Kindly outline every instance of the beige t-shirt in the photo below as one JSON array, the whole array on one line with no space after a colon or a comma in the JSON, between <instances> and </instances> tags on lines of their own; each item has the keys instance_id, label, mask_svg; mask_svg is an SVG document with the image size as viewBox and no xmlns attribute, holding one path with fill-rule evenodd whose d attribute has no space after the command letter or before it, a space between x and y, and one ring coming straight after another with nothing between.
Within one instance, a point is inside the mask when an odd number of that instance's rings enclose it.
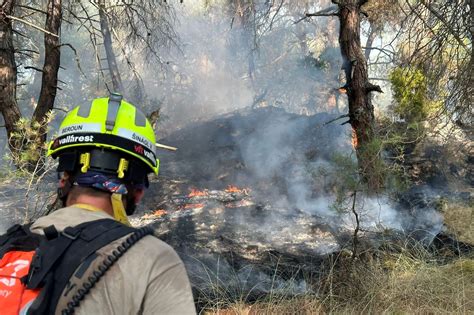
<instances>
[{"instance_id":1,"label":"beige t-shirt","mask_svg":"<svg viewBox=\"0 0 474 315\"><path fill-rule=\"evenodd\" d=\"M184 314L196 314L190 285L186 271L182 262L174 250L167 244L153 236L146 236L129 249L103 276L75 310L75 314ZM101 211L91 211L75 207L69 207L58 210L47 216L38 219L31 227L31 231L38 234L43 234L42 228L54 225L59 232L69 226L75 226L82 223L112 217ZM97 262L106 256L105 251L99 250ZM60 314L59 303L56 314Z\"/></svg>"}]
</instances>

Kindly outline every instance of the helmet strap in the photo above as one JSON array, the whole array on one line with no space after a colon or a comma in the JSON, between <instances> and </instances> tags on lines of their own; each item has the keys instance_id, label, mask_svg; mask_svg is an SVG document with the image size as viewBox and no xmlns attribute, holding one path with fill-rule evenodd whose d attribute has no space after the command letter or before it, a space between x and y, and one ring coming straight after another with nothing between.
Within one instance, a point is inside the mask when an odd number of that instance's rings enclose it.
<instances>
[{"instance_id":1,"label":"helmet strap","mask_svg":"<svg viewBox=\"0 0 474 315\"><path fill-rule=\"evenodd\" d=\"M126 198L127 203L126 208L125 210L127 215L133 215L136 210L137 205L135 202L135 198L133 194L133 190L127 193Z\"/></svg>"},{"instance_id":2,"label":"helmet strap","mask_svg":"<svg viewBox=\"0 0 474 315\"><path fill-rule=\"evenodd\" d=\"M112 195L111 193L111 202L113 210L113 215L116 220L126 225L130 226L130 222L128 220L126 211L124 207L121 194L117 194L113 193Z\"/></svg>"}]
</instances>

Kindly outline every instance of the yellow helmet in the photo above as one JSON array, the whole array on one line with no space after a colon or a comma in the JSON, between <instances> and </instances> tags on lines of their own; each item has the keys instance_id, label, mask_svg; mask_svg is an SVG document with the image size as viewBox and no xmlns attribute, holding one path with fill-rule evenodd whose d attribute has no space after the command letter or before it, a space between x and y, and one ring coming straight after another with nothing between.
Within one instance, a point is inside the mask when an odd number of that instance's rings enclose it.
<instances>
[{"instance_id":1,"label":"yellow helmet","mask_svg":"<svg viewBox=\"0 0 474 315\"><path fill-rule=\"evenodd\" d=\"M156 157L156 144L154 131L145 115L133 105L123 100L121 95L112 93L109 98L99 98L88 104L76 107L67 114L60 126L58 136L49 145L47 155L55 158L59 156L60 160L58 171L72 170L78 167L84 173L90 170L100 171L108 173L116 173L118 178L137 177L130 173L142 176L152 172L158 175L159 167L159 161Z\"/></svg>"}]
</instances>

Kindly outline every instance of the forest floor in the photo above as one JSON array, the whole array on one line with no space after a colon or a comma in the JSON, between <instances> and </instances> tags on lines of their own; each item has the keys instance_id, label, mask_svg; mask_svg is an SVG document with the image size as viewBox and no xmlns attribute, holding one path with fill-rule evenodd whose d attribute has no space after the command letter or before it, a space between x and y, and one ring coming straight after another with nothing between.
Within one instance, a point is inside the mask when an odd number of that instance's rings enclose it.
<instances>
[{"instance_id":1,"label":"forest floor","mask_svg":"<svg viewBox=\"0 0 474 315\"><path fill-rule=\"evenodd\" d=\"M160 236L181 254L191 279L199 312L205 314L312 314L345 313L474 314L474 216L471 160L466 164L456 162L464 159L446 158L439 145L432 146L422 154L416 154L417 162L410 162L425 185L431 188L429 195L418 189L404 196L412 205L398 203L400 213L421 225L405 225L403 231L432 230L431 220L419 220L432 215L434 210L443 217L443 231L436 230L432 244L423 244L402 235L401 230L375 227L368 235L367 243L362 237L357 256L353 257L350 237L353 231L345 220L336 221L337 217L305 208L305 203L296 205L293 187L306 185L314 194L309 200L310 205L322 200L317 198L333 192L333 174L317 172L305 172L310 167L318 168L322 165L331 170L333 152L336 142L340 151L351 145L336 139L345 139L347 130L340 126L324 125L334 117L327 115L303 116L286 113L279 109L268 108L256 110L246 110L211 121L190 126L164 139L163 143L179 147L177 153L160 153L163 170L158 178L152 178L150 189L132 222L138 225L158 222ZM4 219L0 223L0 230L5 230L11 223L32 220L43 213L54 198L57 179L54 172L37 181L30 177L18 176L8 170L0 173L0 194L3 198L0 204ZM285 203L281 196L294 197ZM189 192L195 188L196 195L190 197Z\"/></svg>"}]
</instances>

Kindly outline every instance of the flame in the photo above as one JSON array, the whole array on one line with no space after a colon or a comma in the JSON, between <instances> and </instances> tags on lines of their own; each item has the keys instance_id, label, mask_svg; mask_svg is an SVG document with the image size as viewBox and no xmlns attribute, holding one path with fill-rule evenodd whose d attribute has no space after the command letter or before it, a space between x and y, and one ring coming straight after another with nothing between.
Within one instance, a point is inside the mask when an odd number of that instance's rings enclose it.
<instances>
[{"instance_id":1,"label":"flame","mask_svg":"<svg viewBox=\"0 0 474 315\"><path fill-rule=\"evenodd\" d=\"M232 185L229 185L225 190L225 192L230 193L242 193L246 195L248 195L250 191L250 189L249 188L245 188L241 189L236 186Z\"/></svg>"},{"instance_id":2,"label":"flame","mask_svg":"<svg viewBox=\"0 0 474 315\"><path fill-rule=\"evenodd\" d=\"M192 188L190 194L189 192L188 197L205 196L206 196L208 195L207 191L202 191Z\"/></svg>"},{"instance_id":3,"label":"flame","mask_svg":"<svg viewBox=\"0 0 474 315\"><path fill-rule=\"evenodd\" d=\"M152 213L143 215L142 219L152 219L161 217L167 214L167 211L163 209L158 209L160 210L157 210Z\"/></svg>"},{"instance_id":4,"label":"flame","mask_svg":"<svg viewBox=\"0 0 474 315\"><path fill-rule=\"evenodd\" d=\"M201 209L205 207L205 204L199 203L197 204L188 204L184 205L182 209Z\"/></svg>"},{"instance_id":5,"label":"flame","mask_svg":"<svg viewBox=\"0 0 474 315\"><path fill-rule=\"evenodd\" d=\"M241 191L237 186L229 185L225 190L226 192L231 193L235 192L239 192Z\"/></svg>"},{"instance_id":6,"label":"flame","mask_svg":"<svg viewBox=\"0 0 474 315\"><path fill-rule=\"evenodd\" d=\"M153 215L160 217L167 214L167 211L163 209L160 209L155 211L154 210Z\"/></svg>"},{"instance_id":7,"label":"flame","mask_svg":"<svg viewBox=\"0 0 474 315\"><path fill-rule=\"evenodd\" d=\"M356 149L357 149L358 144L357 135L354 129L352 129L352 140L351 140L353 148Z\"/></svg>"}]
</instances>

